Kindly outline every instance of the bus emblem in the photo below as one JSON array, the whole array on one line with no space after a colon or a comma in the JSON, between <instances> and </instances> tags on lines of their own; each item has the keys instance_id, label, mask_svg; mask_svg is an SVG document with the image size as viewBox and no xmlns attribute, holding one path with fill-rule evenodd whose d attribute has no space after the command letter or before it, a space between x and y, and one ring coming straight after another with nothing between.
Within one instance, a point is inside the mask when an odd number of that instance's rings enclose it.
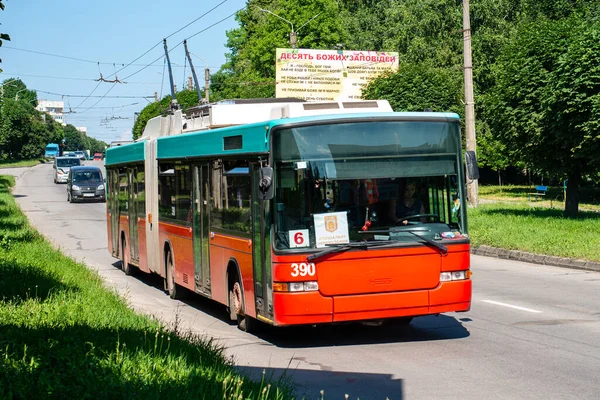
<instances>
[{"instance_id":1,"label":"bus emblem","mask_svg":"<svg viewBox=\"0 0 600 400\"><path fill-rule=\"evenodd\" d=\"M334 232L336 231L338 227L337 216L325 216L324 220L325 224L325 228L327 232Z\"/></svg>"}]
</instances>

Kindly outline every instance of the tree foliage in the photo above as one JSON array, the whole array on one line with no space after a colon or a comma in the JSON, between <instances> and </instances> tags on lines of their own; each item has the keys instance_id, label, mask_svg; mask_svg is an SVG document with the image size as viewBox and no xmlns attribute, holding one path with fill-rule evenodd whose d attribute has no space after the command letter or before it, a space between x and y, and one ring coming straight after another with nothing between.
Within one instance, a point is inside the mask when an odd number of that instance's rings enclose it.
<instances>
[{"instance_id":1,"label":"tree foliage","mask_svg":"<svg viewBox=\"0 0 600 400\"><path fill-rule=\"evenodd\" d=\"M575 216L578 210L578 190L583 174L600 171L600 160L597 156L600 152L600 57L600 22L580 14L576 14L566 18L552 20L545 18L522 23L504 49L493 70L497 85L486 97L486 119L490 121L495 136L512 149L516 158L551 176L568 177L567 196L565 210L566 216Z\"/></svg>"}]
</instances>

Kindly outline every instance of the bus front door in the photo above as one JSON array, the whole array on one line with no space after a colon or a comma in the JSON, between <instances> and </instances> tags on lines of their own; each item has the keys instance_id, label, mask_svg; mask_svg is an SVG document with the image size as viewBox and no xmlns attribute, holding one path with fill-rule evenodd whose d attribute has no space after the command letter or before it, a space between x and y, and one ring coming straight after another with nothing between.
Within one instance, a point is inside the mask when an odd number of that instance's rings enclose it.
<instances>
[{"instance_id":1,"label":"bus front door","mask_svg":"<svg viewBox=\"0 0 600 400\"><path fill-rule=\"evenodd\" d=\"M209 164L193 166L193 208L194 212L193 225L194 272L195 278L195 291L209 296L211 292L209 255L209 226L208 221L210 188L209 183Z\"/></svg>"},{"instance_id":2,"label":"bus front door","mask_svg":"<svg viewBox=\"0 0 600 400\"><path fill-rule=\"evenodd\" d=\"M260 165L253 165L252 202L253 206L252 215L252 221L253 231L252 235L253 249L253 268L257 318L273 322L272 278L271 270L270 215L270 201L259 200L258 195L258 183L260 179Z\"/></svg>"},{"instance_id":3,"label":"bus front door","mask_svg":"<svg viewBox=\"0 0 600 400\"><path fill-rule=\"evenodd\" d=\"M111 253L113 257L119 257L119 225L120 221L119 202L119 177L117 169L110 169L109 172L110 196L108 199L108 210L110 218L110 228L112 249Z\"/></svg>"},{"instance_id":4,"label":"bus front door","mask_svg":"<svg viewBox=\"0 0 600 400\"><path fill-rule=\"evenodd\" d=\"M130 253L130 260L139 265L138 229L137 196L138 192L137 187L137 167L128 169L128 178L129 186L128 197L129 231L130 241L129 245Z\"/></svg>"}]
</instances>

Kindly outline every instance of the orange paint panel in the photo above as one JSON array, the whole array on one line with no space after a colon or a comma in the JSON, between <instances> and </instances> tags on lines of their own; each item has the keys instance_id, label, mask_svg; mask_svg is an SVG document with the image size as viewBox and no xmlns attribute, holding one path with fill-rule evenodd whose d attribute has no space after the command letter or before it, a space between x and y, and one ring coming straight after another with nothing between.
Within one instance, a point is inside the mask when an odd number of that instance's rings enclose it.
<instances>
[{"instance_id":1,"label":"orange paint panel","mask_svg":"<svg viewBox=\"0 0 600 400\"><path fill-rule=\"evenodd\" d=\"M210 260L210 268L211 294L213 299L223 304L228 304L228 289L226 279L226 275L227 261L224 257L225 248L213 246L209 246Z\"/></svg>"},{"instance_id":2,"label":"orange paint panel","mask_svg":"<svg viewBox=\"0 0 600 400\"><path fill-rule=\"evenodd\" d=\"M439 287L429 292L430 298L430 304L433 306L457 303L466 302L471 302L472 286L472 280L468 279L466 280L440 283Z\"/></svg>"},{"instance_id":3,"label":"orange paint panel","mask_svg":"<svg viewBox=\"0 0 600 400\"><path fill-rule=\"evenodd\" d=\"M188 289L193 290L195 285L194 274L194 261L192 239L192 235L188 228L164 223L159 223L159 237L160 243L170 242L173 253L175 268L175 282L180 285Z\"/></svg>"},{"instance_id":4,"label":"orange paint panel","mask_svg":"<svg viewBox=\"0 0 600 400\"><path fill-rule=\"evenodd\" d=\"M285 315L283 316L277 316L274 322L275 326L297 325L316 324L324 324L333 322L332 315L313 315L291 316Z\"/></svg>"},{"instance_id":5,"label":"orange paint panel","mask_svg":"<svg viewBox=\"0 0 600 400\"><path fill-rule=\"evenodd\" d=\"M415 291L361 295L347 296L337 296L333 298L334 310L334 314L351 312L374 311L385 311L396 310L406 308L425 307L429 307L429 300L428 291Z\"/></svg>"},{"instance_id":6,"label":"orange paint panel","mask_svg":"<svg viewBox=\"0 0 600 400\"><path fill-rule=\"evenodd\" d=\"M413 307L411 308L407 308L390 310L370 311L361 312L339 313L334 314L334 322L353 321L388 318L407 316L414 316L429 315L429 307Z\"/></svg>"},{"instance_id":7,"label":"orange paint panel","mask_svg":"<svg viewBox=\"0 0 600 400\"><path fill-rule=\"evenodd\" d=\"M428 289L438 286L441 264L441 257L439 253L430 251L412 255L376 256L376 251L368 251L354 252L354 259L338 260L334 257L315 263L319 281L320 292L327 296L334 295L348 295Z\"/></svg>"},{"instance_id":8,"label":"orange paint panel","mask_svg":"<svg viewBox=\"0 0 600 400\"><path fill-rule=\"evenodd\" d=\"M252 262L252 242L248 239L220 234L215 234L210 243L211 253L211 288L213 297L224 304L228 304L228 282L225 280L228 262L233 259L237 261L241 275L245 309L246 314L252 317L256 317L256 310L254 296L254 284ZM220 255L221 263L216 265L212 261L213 249L221 248Z\"/></svg>"},{"instance_id":9,"label":"orange paint panel","mask_svg":"<svg viewBox=\"0 0 600 400\"><path fill-rule=\"evenodd\" d=\"M107 228L108 248L108 250L111 255L115 254L115 249L113 249L112 240L112 233L111 226L112 228L111 218L110 214L106 213Z\"/></svg>"},{"instance_id":10,"label":"orange paint panel","mask_svg":"<svg viewBox=\"0 0 600 400\"><path fill-rule=\"evenodd\" d=\"M323 314L331 315L333 311L333 299L329 297L323 297L320 293L315 291L315 292L284 293L278 292L273 293L274 312L277 320L282 317L289 316L316 315Z\"/></svg>"},{"instance_id":11,"label":"orange paint panel","mask_svg":"<svg viewBox=\"0 0 600 400\"><path fill-rule=\"evenodd\" d=\"M470 268L470 250L468 246L466 246L466 249L458 249L457 247L453 248L448 246L449 251L448 255L442 258L441 272L449 271L466 270Z\"/></svg>"},{"instance_id":12,"label":"orange paint panel","mask_svg":"<svg viewBox=\"0 0 600 400\"><path fill-rule=\"evenodd\" d=\"M248 238L243 238L221 234L216 232L211 240L211 245L218 246L230 249L241 252L250 253L251 255L252 249L252 240Z\"/></svg>"},{"instance_id":13,"label":"orange paint panel","mask_svg":"<svg viewBox=\"0 0 600 400\"><path fill-rule=\"evenodd\" d=\"M147 256L147 244L146 240L145 219L138 219L138 246L139 262L139 266L140 270L147 273L151 272L148 265Z\"/></svg>"}]
</instances>

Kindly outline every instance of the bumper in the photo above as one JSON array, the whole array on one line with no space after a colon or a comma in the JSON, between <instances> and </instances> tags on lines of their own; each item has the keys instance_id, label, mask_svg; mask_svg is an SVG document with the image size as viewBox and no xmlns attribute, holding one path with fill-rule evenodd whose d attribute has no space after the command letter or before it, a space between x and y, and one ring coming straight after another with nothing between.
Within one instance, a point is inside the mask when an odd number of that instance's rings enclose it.
<instances>
[{"instance_id":1,"label":"bumper","mask_svg":"<svg viewBox=\"0 0 600 400\"><path fill-rule=\"evenodd\" d=\"M426 290L326 297L317 292L281 293L273 293L275 316L275 325L313 324L390 318L408 316L419 316L435 314L446 312L464 312L470 309L471 301L472 281L468 279L463 281L443 282L431 290Z\"/></svg>"},{"instance_id":2,"label":"bumper","mask_svg":"<svg viewBox=\"0 0 600 400\"><path fill-rule=\"evenodd\" d=\"M56 181L60 183L67 183L68 177L68 175L57 175L56 177Z\"/></svg>"},{"instance_id":3,"label":"bumper","mask_svg":"<svg viewBox=\"0 0 600 400\"><path fill-rule=\"evenodd\" d=\"M78 191L73 190L71 193L71 197L75 200L80 201L105 201L106 197L105 196L105 191L88 192L84 192Z\"/></svg>"}]
</instances>

